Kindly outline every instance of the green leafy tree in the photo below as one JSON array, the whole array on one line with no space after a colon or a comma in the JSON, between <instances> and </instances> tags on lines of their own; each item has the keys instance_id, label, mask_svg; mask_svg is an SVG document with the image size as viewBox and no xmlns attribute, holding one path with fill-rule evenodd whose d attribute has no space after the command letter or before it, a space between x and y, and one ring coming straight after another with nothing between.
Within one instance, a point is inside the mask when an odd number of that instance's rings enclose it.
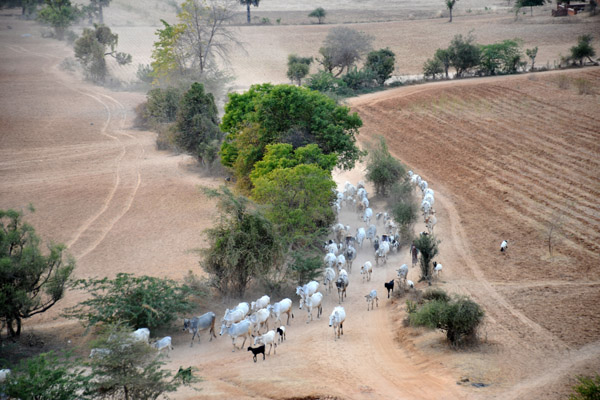
<instances>
[{"instance_id":1,"label":"green leafy tree","mask_svg":"<svg viewBox=\"0 0 600 400\"><path fill-rule=\"evenodd\" d=\"M515 73L522 57L522 54L520 49L521 43L517 38L513 40L505 40L499 43L480 46L480 67L487 75L494 75L498 72L507 73Z\"/></svg>"},{"instance_id":2,"label":"green leafy tree","mask_svg":"<svg viewBox=\"0 0 600 400\"><path fill-rule=\"evenodd\" d=\"M312 64L313 58L311 57L300 57L295 54L290 54L288 57L288 68L287 75L290 80L294 81L301 85L301 80L308 75L311 62Z\"/></svg>"},{"instance_id":3,"label":"green leafy tree","mask_svg":"<svg viewBox=\"0 0 600 400\"><path fill-rule=\"evenodd\" d=\"M532 17L533 15L533 7L539 6L543 6L546 2L550 2L546 0L515 0L515 4L514 6L516 17L520 12L521 8L526 7L530 7L530 11Z\"/></svg>"},{"instance_id":4,"label":"green leafy tree","mask_svg":"<svg viewBox=\"0 0 600 400\"><path fill-rule=\"evenodd\" d=\"M163 29L158 29L155 33L159 38L153 45L151 66L152 70L151 75L155 78L153 83L157 83L162 79L170 80L170 76L176 74L183 76L186 72L186 54L183 48L179 45L180 39L184 29L183 25L179 24L172 25L161 19L163 25Z\"/></svg>"},{"instance_id":5,"label":"green leafy tree","mask_svg":"<svg viewBox=\"0 0 600 400\"><path fill-rule=\"evenodd\" d=\"M294 149L292 144L284 143L275 143L277 144L267 145L265 154L261 161L256 162L253 170L250 175L252 181L266 175L272 171L279 168L292 168L301 164L314 164L324 170L331 172L336 165L337 159L335 154L324 155L320 148L315 144L311 144Z\"/></svg>"},{"instance_id":6,"label":"green leafy tree","mask_svg":"<svg viewBox=\"0 0 600 400\"><path fill-rule=\"evenodd\" d=\"M260 0L240 0L240 4L244 6L246 6L247 16L247 23L250 24L251 22L251 17L250 6L258 7L259 5Z\"/></svg>"},{"instance_id":7,"label":"green leafy tree","mask_svg":"<svg viewBox=\"0 0 600 400\"><path fill-rule=\"evenodd\" d=\"M335 199L335 183L331 178L330 172L322 169L314 164L300 164L294 167L275 169L267 174L253 180L254 186L252 196L257 202L268 205L266 212L267 217L272 221L277 223L283 235L292 240L297 235L303 235L330 226L335 220L335 214L332 207Z\"/></svg>"},{"instance_id":8,"label":"green leafy tree","mask_svg":"<svg viewBox=\"0 0 600 400\"><path fill-rule=\"evenodd\" d=\"M438 74L440 75L444 73L444 66L440 60L434 57L433 59L429 59L424 63L423 68L423 72L425 77L432 77L434 80Z\"/></svg>"},{"instance_id":9,"label":"green leafy tree","mask_svg":"<svg viewBox=\"0 0 600 400\"><path fill-rule=\"evenodd\" d=\"M172 280L146 276L137 277L126 273L120 273L113 279L104 278L100 279L93 278L78 280L75 285L76 288L87 291L91 297L66 310L64 315L69 318L75 318L81 320L88 328L100 323L124 323L135 328L146 327L150 329L162 326L166 326L176 319L178 314L190 311L192 306L190 299L190 290L186 285L182 285Z\"/></svg>"},{"instance_id":10,"label":"green leafy tree","mask_svg":"<svg viewBox=\"0 0 600 400\"><path fill-rule=\"evenodd\" d=\"M318 19L318 24L322 24L326 16L326 12L322 7L318 7L310 13L308 15L309 17Z\"/></svg>"},{"instance_id":11,"label":"green leafy tree","mask_svg":"<svg viewBox=\"0 0 600 400\"><path fill-rule=\"evenodd\" d=\"M453 9L455 5L458 0L445 0L446 6L449 11L449 21L451 24L452 20L452 15Z\"/></svg>"},{"instance_id":12,"label":"green leafy tree","mask_svg":"<svg viewBox=\"0 0 600 400\"><path fill-rule=\"evenodd\" d=\"M221 128L227 134L221 148L221 162L227 167L231 167L238 179L238 183L243 182L242 188L251 189L251 184L248 177L255 163L263 158L266 145L279 142L290 143L298 147L313 143L317 144L324 154L337 154L337 166L346 169L351 169L362 153L355 144L359 128L363 123L355 112L350 114L349 108L337 105L335 101L323 94L306 88L289 85L262 84L252 86L249 91L241 94L233 93L229 94L229 101L226 105Z\"/></svg>"},{"instance_id":13,"label":"green leafy tree","mask_svg":"<svg viewBox=\"0 0 600 400\"><path fill-rule=\"evenodd\" d=\"M92 399L89 395L85 394L89 387L90 377L78 360L74 360L68 353L63 356L59 356L52 351L21 361L18 367L13 370L4 383L0 386L0 390L11 399L51 400Z\"/></svg>"},{"instance_id":14,"label":"green leafy tree","mask_svg":"<svg viewBox=\"0 0 600 400\"><path fill-rule=\"evenodd\" d=\"M394 70L395 58L395 54L388 48L370 52L367 56L367 59L365 64L365 68L375 72L379 85L383 86L384 82L391 77Z\"/></svg>"},{"instance_id":15,"label":"green leafy tree","mask_svg":"<svg viewBox=\"0 0 600 400\"><path fill-rule=\"evenodd\" d=\"M41 254L40 241L33 227L22 220L23 213L13 210L0 210L0 320L6 322L9 334L14 337L20 335L22 320L47 311L61 299L70 282L70 277L75 266L74 259L64 256L65 245L51 243L48 247L48 255Z\"/></svg>"},{"instance_id":16,"label":"green leafy tree","mask_svg":"<svg viewBox=\"0 0 600 400\"><path fill-rule=\"evenodd\" d=\"M354 91L358 91L365 88L371 88L377 86L377 76L376 72L371 70L367 68L359 69L354 67L341 77L346 87Z\"/></svg>"},{"instance_id":17,"label":"green leafy tree","mask_svg":"<svg viewBox=\"0 0 600 400\"><path fill-rule=\"evenodd\" d=\"M349 71L351 67L357 63L366 54L371 50L371 44L374 38L368 34L346 27L336 27L331 29L325 39L324 44L319 51L322 57L318 61L327 71L333 73L337 68L337 72L333 75L336 77L342 74L344 70Z\"/></svg>"},{"instance_id":18,"label":"green leafy tree","mask_svg":"<svg viewBox=\"0 0 600 400\"><path fill-rule=\"evenodd\" d=\"M378 145L369 151L369 155L366 167L366 179L374 184L376 193L378 195L386 196L393 185L401 180L406 174L406 170L400 161L394 158L389 152L385 139L380 136Z\"/></svg>"},{"instance_id":19,"label":"green leafy tree","mask_svg":"<svg viewBox=\"0 0 600 400\"><path fill-rule=\"evenodd\" d=\"M414 242L415 247L419 250L420 258L421 277L419 281L427 280L431 284L431 275L432 271L431 267L431 263L434 257L438 254L439 250L438 245L438 240L432 235L420 235Z\"/></svg>"},{"instance_id":20,"label":"green leafy tree","mask_svg":"<svg viewBox=\"0 0 600 400\"><path fill-rule=\"evenodd\" d=\"M600 399L600 375L596 373L594 377L577 376L578 384L573 387L575 394L571 394L569 397L569 400L596 400Z\"/></svg>"},{"instance_id":21,"label":"green leafy tree","mask_svg":"<svg viewBox=\"0 0 600 400\"><path fill-rule=\"evenodd\" d=\"M530 71L534 71L535 59L537 56L538 51L538 47L537 46L531 49L527 49L525 50L527 57L529 57L531 61L531 67Z\"/></svg>"},{"instance_id":22,"label":"green leafy tree","mask_svg":"<svg viewBox=\"0 0 600 400\"><path fill-rule=\"evenodd\" d=\"M37 19L42 23L52 26L54 29L56 38L62 41L66 29L84 16L82 9L76 5L72 5L71 0L45 0L45 6L38 13Z\"/></svg>"},{"instance_id":23,"label":"green leafy tree","mask_svg":"<svg viewBox=\"0 0 600 400\"><path fill-rule=\"evenodd\" d=\"M223 138L223 134L219 127L218 111L212 94L204 92L204 86L200 83L194 83L191 87L183 96L178 107L175 126L176 134L176 144L190 154L196 157L199 162L204 166L210 166L217 157L220 145Z\"/></svg>"},{"instance_id":24,"label":"green leafy tree","mask_svg":"<svg viewBox=\"0 0 600 400\"><path fill-rule=\"evenodd\" d=\"M437 49L434 55L434 59L436 59L440 61L443 66L446 80L450 77L448 72L451 64L450 51L447 49Z\"/></svg>"},{"instance_id":25,"label":"green leafy tree","mask_svg":"<svg viewBox=\"0 0 600 400\"><path fill-rule=\"evenodd\" d=\"M342 79L334 77L332 73L325 71L320 71L315 74L310 75L305 84L309 89L315 90L324 93L332 93L340 90L345 88L346 86L345 82Z\"/></svg>"},{"instance_id":26,"label":"green leafy tree","mask_svg":"<svg viewBox=\"0 0 600 400\"><path fill-rule=\"evenodd\" d=\"M44 0L2 0L0 3L0 9L5 8L14 8L21 7L21 14L22 18L29 19L33 16L35 16L37 10L37 6L44 3Z\"/></svg>"},{"instance_id":27,"label":"green leafy tree","mask_svg":"<svg viewBox=\"0 0 600 400\"><path fill-rule=\"evenodd\" d=\"M480 49L474 42L474 37L470 35L464 37L460 34L453 38L448 49L450 62L452 66L456 69L456 77L461 77L466 71L479 65L480 59Z\"/></svg>"},{"instance_id":28,"label":"green leafy tree","mask_svg":"<svg viewBox=\"0 0 600 400\"><path fill-rule=\"evenodd\" d=\"M118 35L111 32L110 28L103 25L94 25L94 29L85 28L80 38L76 40L74 46L75 58L79 60L83 66L88 76L95 81L103 81L107 73L107 69L105 56L109 55L115 58L119 65L123 65L131 63L132 55L116 51L116 47L118 43Z\"/></svg>"},{"instance_id":29,"label":"green leafy tree","mask_svg":"<svg viewBox=\"0 0 600 400\"><path fill-rule=\"evenodd\" d=\"M580 66L583 66L583 62L586 57L593 63L592 57L596 55L595 49L591 46L592 36L588 34L586 34L578 37L578 44L570 48L571 54L571 58L575 61L579 61Z\"/></svg>"},{"instance_id":30,"label":"green leafy tree","mask_svg":"<svg viewBox=\"0 0 600 400\"><path fill-rule=\"evenodd\" d=\"M234 295L242 298L248 285L252 280L265 276L282 261L282 246L275 226L247 197L234 195L227 187L223 187L219 190L204 189L208 197L217 197L220 214L220 220L215 227L205 230L209 246L199 252L204 256L201 265L211 278L212 285L223 294Z\"/></svg>"},{"instance_id":31,"label":"green leafy tree","mask_svg":"<svg viewBox=\"0 0 600 400\"><path fill-rule=\"evenodd\" d=\"M472 339L476 337L477 328L483 320L485 313L477 303L465 296L460 296L448 301L446 297L426 302L420 309L410 314L410 320L411 324L419 326L426 326L433 329L439 329L446 332L446 336L449 342L453 345L457 345L465 341L465 339Z\"/></svg>"},{"instance_id":32,"label":"green leafy tree","mask_svg":"<svg viewBox=\"0 0 600 400\"><path fill-rule=\"evenodd\" d=\"M184 382L179 374L174 376L170 371L162 368L166 363L156 356L156 350L143 341L136 341L131 335L131 331L119 326L113 326L94 343L94 347L108 350L106 353L92 358L89 363L92 379L87 393L95 398L106 399L156 399L170 392L174 392L183 384L199 381L192 375Z\"/></svg>"},{"instance_id":33,"label":"green leafy tree","mask_svg":"<svg viewBox=\"0 0 600 400\"><path fill-rule=\"evenodd\" d=\"M295 276L295 281L298 285L302 285L313 280L319 279L323 272L323 262L321 254L316 254L313 252L296 251L292 256L293 260L290 264L290 269Z\"/></svg>"}]
</instances>

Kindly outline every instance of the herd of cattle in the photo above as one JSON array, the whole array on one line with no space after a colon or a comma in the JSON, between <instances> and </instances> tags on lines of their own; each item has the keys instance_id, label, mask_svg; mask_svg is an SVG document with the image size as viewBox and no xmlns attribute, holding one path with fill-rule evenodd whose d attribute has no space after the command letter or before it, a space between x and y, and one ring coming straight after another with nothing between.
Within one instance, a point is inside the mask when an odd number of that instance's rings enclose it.
<instances>
[{"instance_id":1,"label":"herd of cattle","mask_svg":"<svg viewBox=\"0 0 600 400\"><path fill-rule=\"evenodd\" d=\"M360 225L352 236L350 226L338 223L333 226L333 238L323 245L325 252L323 282L325 294L332 292L334 282L338 292L338 305L334 307L329 317L329 327L333 328L335 340L341 338L347 311L341 305L345 299L350 281L349 275L359 251L368 258L374 257L375 265L387 263L388 255L399 250L399 233L396 225L387 212L374 213L369 203L368 194L362 181L356 187L347 181L343 191L338 191L335 206L339 214L343 208L356 213ZM273 303L267 294L250 303L241 302L232 309L227 309L221 319L220 334L231 336L233 351L237 350L236 339L244 338L239 350L243 348L248 340L252 344L246 349L252 353L254 363L261 353L264 360L266 347L269 347L267 355L275 354L277 347L286 339L286 329L294 315L292 309L293 302L289 297ZM296 288L296 294L299 298L299 308L307 311L307 323L313 322L313 310L319 320L323 312L324 294L319 291L320 282L314 280ZM217 315L213 312L208 313L189 319L184 319L183 330L192 334L190 346L193 346L196 336L200 342L200 332L208 330L210 341L217 337L216 332ZM419 176L409 171L410 180L423 191L423 201L421 205L427 228L431 234L435 223L433 192ZM414 283L408 279L408 266L404 263L397 271L399 284L409 289L414 287ZM361 265L360 272L363 284L370 282L373 272L373 262L367 261ZM372 289L365 295L368 311L378 307L379 298L376 290ZM171 338L167 336L150 344L159 351L172 349ZM149 343L149 329L141 328L131 334L133 340L140 340ZM105 349L92 349L90 357L105 356L109 350ZM384 283L389 298L394 289L395 279ZM364 241L369 239L371 251L364 249ZM384 234L378 235L378 225L382 225ZM286 315L285 325L282 319Z\"/></svg>"}]
</instances>

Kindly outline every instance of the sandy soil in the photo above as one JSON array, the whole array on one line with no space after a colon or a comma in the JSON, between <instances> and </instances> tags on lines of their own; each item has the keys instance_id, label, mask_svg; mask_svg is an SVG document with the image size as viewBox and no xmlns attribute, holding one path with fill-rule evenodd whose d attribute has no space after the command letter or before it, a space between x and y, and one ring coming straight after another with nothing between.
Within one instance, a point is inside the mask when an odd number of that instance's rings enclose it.
<instances>
[{"instance_id":1,"label":"sandy soil","mask_svg":"<svg viewBox=\"0 0 600 400\"><path fill-rule=\"evenodd\" d=\"M306 313L295 306L287 341L263 362L254 363L246 351L234 351L226 336L209 342L206 334L190 349L188 334L172 332L175 348L168 363L172 367L195 365L204 379L199 391L181 390L173 398L350 398L354 399L563 398L575 375L600 369L598 250L600 219L598 211L600 121L598 117L598 95L579 96L574 86L561 91L554 82L559 74L585 79L599 92L600 72L598 68L521 77L487 79L409 87L355 99L350 103L365 121L360 137L365 146L376 135L385 134L392 152L424 177L435 191L443 275L437 284L452 292L472 295L488 312L481 345L471 351L448 350L441 333L402 328L404 300L387 300L382 283L394 277L396 268L409 260L405 250L391 257L386 266L376 267L372 282L362 283L357 267L370 258L368 247L359 252L344 305L348 313L343 339L335 340L326 320L337 300L336 293L326 295L323 318L306 324ZM214 222L214 206L199 193L197 185L217 186L223 181L201 175L189 158L155 151L154 134L133 128L133 108L145 97L141 94L111 91L87 84L61 71L57 65L71 53L63 44L25 35L34 29L31 24L0 16L0 110L0 208L21 208L32 202L38 211L27 216L42 237L65 243L77 260L77 277L110 276L122 271L180 278L192 269L199 274L198 256L191 251L204 243L200 232ZM60 307L25 325L25 329L75 343L84 342L76 325L56 318ZM541 234L555 209L564 214L564 237L553 259L548 258ZM367 312L363 296L373 288L379 291L380 307ZM335 176L338 183L363 179L361 167ZM235 298L206 305L217 313L238 302ZM360 224L355 214L344 210L340 220L354 227ZM463 377L490 385L484 388L455 384ZM497 248L502 238L510 240L509 253L501 255ZM71 292L59 307L71 305L82 297ZM419 273L411 269L409 277L416 281Z\"/></svg>"}]
</instances>

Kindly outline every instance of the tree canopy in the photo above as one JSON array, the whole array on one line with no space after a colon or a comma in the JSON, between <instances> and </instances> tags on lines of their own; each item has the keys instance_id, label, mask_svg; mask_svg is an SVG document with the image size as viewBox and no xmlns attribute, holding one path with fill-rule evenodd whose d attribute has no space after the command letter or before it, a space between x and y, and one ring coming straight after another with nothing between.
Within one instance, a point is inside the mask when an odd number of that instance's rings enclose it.
<instances>
[{"instance_id":1,"label":"tree canopy","mask_svg":"<svg viewBox=\"0 0 600 400\"><path fill-rule=\"evenodd\" d=\"M175 140L177 145L185 151L196 157L199 162L205 166L210 165L217 157L223 134L219 127L218 111L213 97L211 93L205 93L204 86L200 83L194 83L191 87L183 96L179 104L176 116L175 129Z\"/></svg>"},{"instance_id":2,"label":"tree canopy","mask_svg":"<svg viewBox=\"0 0 600 400\"><path fill-rule=\"evenodd\" d=\"M346 169L351 169L362 154L355 143L359 128L363 123L356 113L351 114L348 107L338 106L335 101L323 94L306 88L289 85L254 84L247 92L241 94L231 93L225 108L221 129L228 134L225 139L221 148L221 160L224 165L231 168L235 173L241 186L251 190L251 183L248 178L256 162L262 160L267 144L280 143L291 143L295 148L313 143L319 146L323 154L335 154L337 158L337 166Z\"/></svg>"},{"instance_id":3,"label":"tree canopy","mask_svg":"<svg viewBox=\"0 0 600 400\"><path fill-rule=\"evenodd\" d=\"M301 86L301 80L309 73L310 65L314 59L311 57L301 57L291 53L288 57L288 68L287 75L293 83L295 80Z\"/></svg>"},{"instance_id":4,"label":"tree canopy","mask_svg":"<svg viewBox=\"0 0 600 400\"><path fill-rule=\"evenodd\" d=\"M265 275L281 261L282 255L282 246L275 226L247 197L234 195L226 186L218 190L204 189L208 197L217 197L220 214L219 224L205 231L209 244L208 248L199 251L204 256L201 265L211 278L212 285L222 293L242 297L248 285L252 280Z\"/></svg>"},{"instance_id":5,"label":"tree canopy","mask_svg":"<svg viewBox=\"0 0 600 400\"><path fill-rule=\"evenodd\" d=\"M570 48L571 56L574 61L579 61L580 65L583 65L583 60L586 58L590 59L596 55L595 49L591 46L592 36L588 34L586 34L578 37L578 44Z\"/></svg>"},{"instance_id":6,"label":"tree canopy","mask_svg":"<svg viewBox=\"0 0 600 400\"><path fill-rule=\"evenodd\" d=\"M45 0L45 6L38 13L37 19L41 22L49 25L53 27L55 31L56 38L62 40L64 36L65 30L84 15L83 10L77 5L72 5L71 0Z\"/></svg>"},{"instance_id":7,"label":"tree canopy","mask_svg":"<svg viewBox=\"0 0 600 400\"><path fill-rule=\"evenodd\" d=\"M384 138L381 137L378 144L374 149L370 150L366 170L366 179L374 184L375 188L377 194L385 196L394 184L400 181L402 177L406 175L406 170L402 164L390 154Z\"/></svg>"},{"instance_id":8,"label":"tree canopy","mask_svg":"<svg viewBox=\"0 0 600 400\"><path fill-rule=\"evenodd\" d=\"M474 42L475 38L471 35L464 37L461 33L453 38L450 45L447 50L451 65L456 69L456 76L461 77L465 72L479 64L480 60L480 49Z\"/></svg>"},{"instance_id":9,"label":"tree canopy","mask_svg":"<svg viewBox=\"0 0 600 400\"><path fill-rule=\"evenodd\" d=\"M120 65L131 63L132 55L116 51L116 47L118 43L118 35L112 33L109 27L102 25L94 25L94 29L85 28L80 38L76 40L74 44L75 58L79 60L83 66L89 78L95 81L103 81L107 73L107 69L105 57L107 55L113 56Z\"/></svg>"},{"instance_id":10,"label":"tree canopy","mask_svg":"<svg viewBox=\"0 0 600 400\"><path fill-rule=\"evenodd\" d=\"M322 23L326 16L326 12L322 7L318 7L310 13L308 15L309 17L318 19L318 24L322 24Z\"/></svg>"},{"instance_id":11,"label":"tree canopy","mask_svg":"<svg viewBox=\"0 0 600 400\"><path fill-rule=\"evenodd\" d=\"M515 12L515 13L518 17L518 13L519 13L521 8L526 7L530 7L530 12L532 17L533 13L533 7L537 6L541 6L551 1L545 0L515 0L515 6L514 4Z\"/></svg>"},{"instance_id":12,"label":"tree canopy","mask_svg":"<svg viewBox=\"0 0 600 400\"><path fill-rule=\"evenodd\" d=\"M494 75L498 72L505 73L515 73L523 55L520 50L521 44L517 38L513 40L505 40L499 43L484 45L480 45L481 54L480 63L481 69L487 74Z\"/></svg>"},{"instance_id":13,"label":"tree canopy","mask_svg":"<svg viewBox=\"0 0 600 400\"><path fill-rule=\"evenodd\" d=\"M452 16L453 8L458 0L445 0L445 2L446 6L449 11L449 22L452 22Z\"/></svg>"},{"instance_id":14,"label":"tree canopy","mask_svg":"<svg viewBox=\"0 0 600 400\"><path fill-rule=\"evenodd\" d=\"M48 245L48 255L43 255L40 249L40 240L32 226L23 222L21 212L13 210L0 210L0 320L5 321L12 336L19 336L21 331L21 321L48 310L62 298L70 280L75 264L74 259L64 256L65 245L53 244ZM13 328L16 322L16 330Z\"/></svg>"},{"instance_id":15,"label":"tree canopy","mask_svg":"<svg viewBox=\"0 0 600 400\"><path fill-rule=\"evenodd\" d=\"M367 56L367 59L365 64L365 68L374 72L376 76L376 79L379 85L383 85L386 80L390 78L394 70L395 58L395 54L388 48L370 52Z\"/></svg>"}]
</instances>

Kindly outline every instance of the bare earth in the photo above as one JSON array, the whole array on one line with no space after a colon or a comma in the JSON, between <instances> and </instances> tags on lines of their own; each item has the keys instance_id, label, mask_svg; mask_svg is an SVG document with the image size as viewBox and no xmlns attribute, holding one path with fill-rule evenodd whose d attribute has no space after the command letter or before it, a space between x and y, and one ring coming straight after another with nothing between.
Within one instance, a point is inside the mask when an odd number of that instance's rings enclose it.
<instances>
[{"instance_id":1,"label":"bare earth","mask_svg":"<svg viewBox=\"0 0 600 400\"><path fill-rule=\"evenodd\" d=\"M576 375L600 371L600 205L597 199L600 194L600 67L584 70L411 86L351 100L350 105L365 121L360 140L365 147L378 135L385 135L392 153L428 180L436 193L437 235L442 241L439 261L445 266L438 285L449 291L473 296L487 311L482 344L470 351L449 350L441 333L403 328L404 300L387 300L383 283L395 277L395 269L410 260L406 250L391 257L386 266L376 267L371 283L362 283L358 267L371 258L367 243L355 261L345 306L348 316L342 339L335 341L326 320L337 301L336 293L326 295L323 318L306 324L306 312L297 308L297 296L287 341L265 360L254 363L246 350L232 352L231 340L223 336L209 343L205 332L201 343L189 348L190 335L172 331L175 349L171 352L169 367L195 365L204 380L197 391L183 389L172 398L221 398L482 399L563 399ZM143 94L111 91L85 83L57 67L72 52L62 43L25 35L37 30L33 24L2 16L0 22L0 208L22 208L31 202L38 211L26 217L42 237L65 243L77 261L77 277L113 276L119 271L180 279L190 270L201 274L194 249L203 246L202 230L213 225L215 206L200 194L197 185L219 186L223 179L203 176L188 157L155 151L155 134L135 129L133 108L145 99ZM26 331L53 337L63 348L88 341L75 324L56 317L61 309L56 309L24 325ZM265 80L282 81L278 65L264 63L264 70L238 60L232 69L250 72L235 81L241 87ZM548 224L560 215L563 235L550 259L544 240ZM586 79L595 95L579 95L573 83L568 89L559 89L556 80L561 73L572 79ZM335 175L339 185L364 179L360 168ZM367 313L363 296L374 288L379 292L380 306ZM239 300L229 299L205 305L219 314ZM341 221L355 228L360 224L354 213L343 211ZM440 44L433 42L414 58L426 59ZM59 307L73 305L82 295L70 292ZM509 239L508 254L498 252L500 240ZM386 26L365 24L365 29L387 31ZM278 37L275 25L262 32ZM327 31L323 29L311 43L320 42ZM408 278L417 281L419 272L411 270ZM470 378L468 384L456 385L462 377ZM475 389L470 382L490 385ZM418 72L421 60L409 71Z\"/></svg>"}]
</instances>

